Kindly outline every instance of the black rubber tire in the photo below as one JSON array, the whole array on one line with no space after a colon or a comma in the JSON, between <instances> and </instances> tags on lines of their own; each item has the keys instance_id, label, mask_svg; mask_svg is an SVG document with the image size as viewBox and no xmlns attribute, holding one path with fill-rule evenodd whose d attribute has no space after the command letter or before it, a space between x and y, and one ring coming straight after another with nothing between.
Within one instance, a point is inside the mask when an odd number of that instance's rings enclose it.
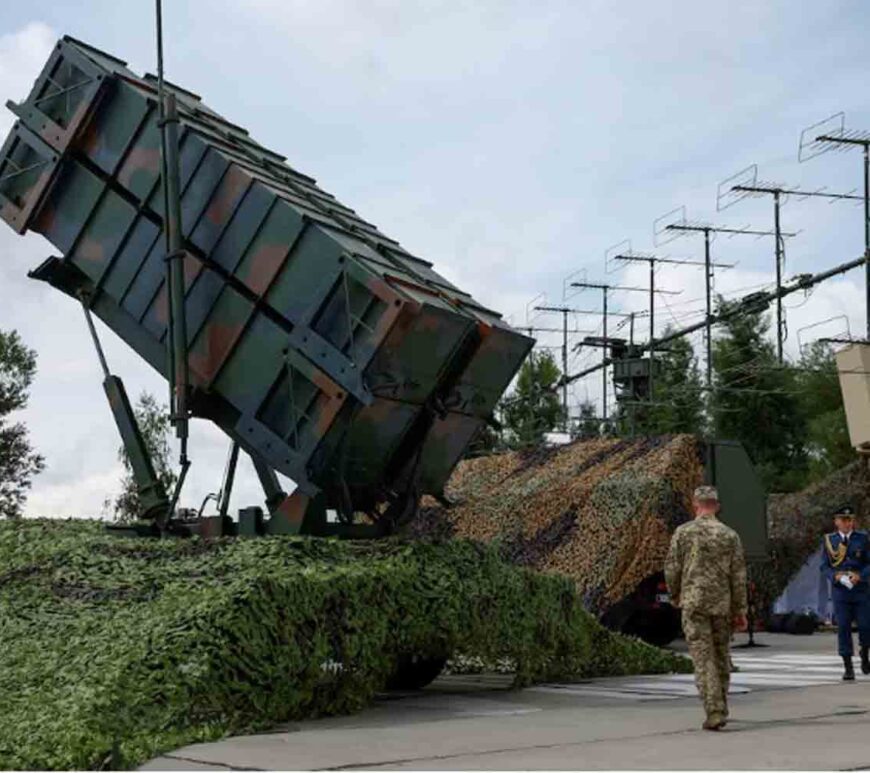
<instances>
[{"instance_id":1,"label":"black rubber tire","mask_svg":"<svg viewBox=\"0 0 870 773\"><path fill-rule=\"evenodd\" d=\"M783 633L787 615L779 613L770 615L766 622L765 628L770 633Z\"/></svg>"},{"instance_id":2,"label":"black rubber tire","mask_svg":"<svg viewBox=\"0 0 870 773\"><path fill-rule=\"evenodd\" d=\"M814 633L816 629L816 621L813 616L804 614L794 614L790 616L785 628L785 632L792 635L810 635Z\"/></svg>"},{"instance_id":3,"label":"black rubber tire","mask_svg":"<svg viewBox=\"0 0 870 773\"><path fill-rule=\"evenodd\" d=\"M679 612L673 608L656 610L636 609L623 623L618 630L624 634L637 637L650 644L663 648L681 635L681 622Z\"/></svg>"},{"instance_id":4,"label":"black rubber tire","mask_svg":"<svg viewBox=\"0 0 870 773\"><path fill-rule=\"evenodd\" d=\"M447 657L435 657L403 656L398 661L395 669L387 681L386 690L420 690L436 679L443 669L447 661Z\"/></svg>"}]
</instances>

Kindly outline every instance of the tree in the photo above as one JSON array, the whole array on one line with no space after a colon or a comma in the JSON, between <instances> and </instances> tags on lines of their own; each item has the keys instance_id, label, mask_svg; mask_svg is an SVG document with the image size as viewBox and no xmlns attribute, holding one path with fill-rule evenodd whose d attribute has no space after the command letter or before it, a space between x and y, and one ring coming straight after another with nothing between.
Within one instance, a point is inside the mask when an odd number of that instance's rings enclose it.
<instances>
[{"instance_id":1,"label":"tree","mask_svg":"<svg viewBox=\"0 0 870 773\"><path fill-rule=\"evenodd\" d=\"M172 467L171 450L171 425L167 408L148 392L142 392L134 408L134 414L157 476L167 493L173 490L177 477ZM138 493L129 458L123 445L119 448L118 457L125 467L121 493L117 497L106 501L106 508L111 509L117 521L128 522L140 518L141 510Z\"/></svg>"},{"instance_id":2,"label":"tree","mask_svg":"<svg viewBox=\"0 0 870 773\"><path fill-rule=\"evenodd\" d=\"M44 469L44 459L31 447L26 427L22 422L10 423L11 414L26 407L28 399L28 391L36 372L36 353L24 345L16 331L5 333L0 330L0 516L11 517L19 516L33 477Z\"/></svg>"},{"instance_id":3,"label":"tree","mask_svg":"<svg viewBox=\"0 0 870 773\"><path fill-rule=\"evenodd\" d=\"M587 400L580 405L580 411L572 429L572 436L579 439L592 439L601 436L601 426L596 417L596 412L595 405L591 402Z\"/></svg>"},{"instance_id":4,"label":"tree","mask_svg":"<svg viewBox=\"0 0 870 773\"><path fill-rule=\"evenodd\" d=\"M855 453L850 442L835 358L830 344L816 342L803 351L796 375L802 411L807 425L807 450L809 458L809 481L818 480L854 461Z\"/></svg>"},{"instance_id":5,"label":"tree","mask_svg":"<svg viewBox=\"0 0 870 773\"><path fill-rule=\"evenodd\" d=\"M807 423L799 397L799 386L794 368L780 366L776 358L773 345L768 336L770 321L765 315L742 314L729 317L723 324L722 333L713 343L714 389L710 403L711 418L718 437L742 441L769 491L793 491L805 484L808 468L808 456L806 447ZM720 310L729 308L720 298Z\"/></svg>"},{"instance_id":6,"label":"tree","mask_svg":"<svg viewBox=\"0 0 870 773\"><path fill-rule=\"evenodd\" d=\"M690 341L685 338L677 338L667 343L666 349L655 354L658 370L654 378L654 397L652 406L638 405L627 407L628 422L632 422L631 411L634 410L634 432L644 434L665 434L678 433L701 434L705 431L704 395L696 356ZM664 335L671 333L672 329L666 328Z\"/></svg>"},{"instance_id":7,"label":"tree","mask_svg":"<svg viewBox=\"0 0 870 773\"><path fill-rule=\"evenodd\" d=\"M541 444L546 434L562 424L564 420L564 411L555 387L562 373L549 350L532 351L520 369L514 393L503 401L502 412L507 443L512 447L527 447Z\"/></svg>"}]
</instances>

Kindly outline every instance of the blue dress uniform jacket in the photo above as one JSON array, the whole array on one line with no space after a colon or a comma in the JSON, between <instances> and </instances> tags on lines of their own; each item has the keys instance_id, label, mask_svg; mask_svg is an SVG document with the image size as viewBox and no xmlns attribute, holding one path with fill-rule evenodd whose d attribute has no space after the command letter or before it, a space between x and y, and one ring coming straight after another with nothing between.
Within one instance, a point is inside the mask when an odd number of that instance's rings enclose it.
<instances>
[{"instance_id":1,"label":"blue dress uniform jacket","mask_svg":"<svg viewBox=\"0 0 870 773\"><path fill-rule=\"evenodd\" d=\"M870 538L865 531L853 531L849 537L848 541L844 541L839 532L827 534L823 540L821 570L832 583L832 596L838 628L838 636L839 654L844 657L851 657L853 653L852 630L853 621L857 622L861 647L870 647ZM850 590L835 579L837 575L846 572L855 573L861 580Z\"/></svg>"}]
</instances>

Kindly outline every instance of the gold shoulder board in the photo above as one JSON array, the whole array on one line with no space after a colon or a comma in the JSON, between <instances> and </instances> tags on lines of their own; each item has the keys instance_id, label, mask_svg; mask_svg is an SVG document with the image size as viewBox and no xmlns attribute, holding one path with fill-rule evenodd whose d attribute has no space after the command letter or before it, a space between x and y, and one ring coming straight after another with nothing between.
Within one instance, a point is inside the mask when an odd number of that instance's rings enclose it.
<instances>
[{"instance_id":1,"label":"gold shoulder board","mask_svg":"<svg viewBox=\"0 0 870 773\"><path fill-rule=\"evenodd\" d=\"M841 543L836 550L833 547L831 541L831 535L826 534L824 539L827 552L831 563L833 567L837 567L845 560L847 549L845 544Z\"/></svg>"}]
</instances>

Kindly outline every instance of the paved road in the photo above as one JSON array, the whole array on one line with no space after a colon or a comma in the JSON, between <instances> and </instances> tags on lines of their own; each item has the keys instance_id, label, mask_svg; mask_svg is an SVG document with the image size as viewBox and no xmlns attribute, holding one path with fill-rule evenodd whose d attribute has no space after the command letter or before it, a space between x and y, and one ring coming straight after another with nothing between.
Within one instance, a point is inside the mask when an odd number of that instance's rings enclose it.
<instances>
[{"instance_id":1,"label":"paved road","mask_svg":"<svg viewBox=\"0 0 870 773\"><path fill-rule=\"evenodd\" d=\"M150 762L144 769L207 770L248 769L736 769L870 769L870 676L844 685L832 634L818 634L808 637L761 635L758 640L771 644L766 648L734 650L734 659L740 670L732 682L732 721L723 733L700 731L701 711L690 676L676 675L591 680L573 685L545 684L518 691L509 690L509 679L497 676L442 678L424 692L387 695L362 714L286 725L270 733L190 746Z\"/></svg>"}]
</instances>

